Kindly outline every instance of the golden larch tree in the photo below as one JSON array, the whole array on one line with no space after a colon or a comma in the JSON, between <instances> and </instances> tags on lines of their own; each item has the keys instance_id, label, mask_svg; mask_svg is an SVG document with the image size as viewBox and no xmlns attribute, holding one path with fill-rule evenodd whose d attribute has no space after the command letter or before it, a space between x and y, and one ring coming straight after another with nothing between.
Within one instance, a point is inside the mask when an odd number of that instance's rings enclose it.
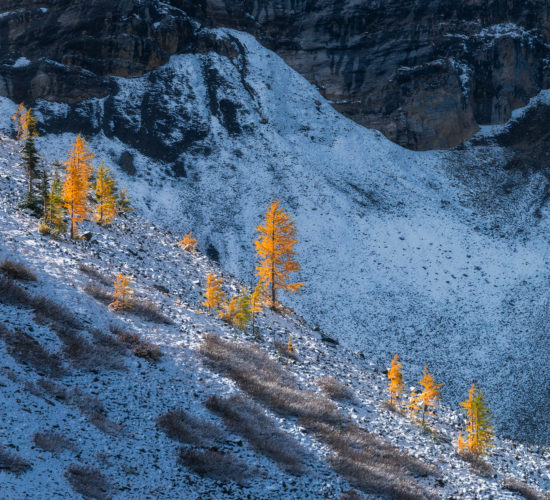
<instances>
[{"instance_id":1,"label":"golden larch tree","mask_svg":"<svg viewBox=\"0 0 550 500\"><path fill-rule=\"evenodd\" d=\"M188 233L177 243L181 248L191 253L195 253L198 243L196 238L193 238L192 231Z\"/></svg>"},{"instance_id":2,"label":"golden larch tree","mask_svg":"<svg viewBox=\"0 0 550 500\"><path fill-rule=\"evenodd\" d=\"M129 197L125 188L121 188L118 194L117 205L117 211L121 214L127 214L135 209L131 206L131 199Z\"/></svg>"},{"instance_id":3,"label":"golden larch tree","mask_svg":"<svg viewBox=\"0 0 550 500\"><path fill-rule=\"evenodd\" d=\"M44 216L45 223L53 230L54 234L61 234L65 232L67 228L67 225L65 221L65 211L63 199L63 184L58 172L56 170L53 177L48 197L48 203L47 210Z\"/></svg>"},{"instance_id":4,"label":"golden larch tree","mask_svg":"<svg viewBox=\"0 0 550 500\"><path fill-rule=\"evenodd\" d=\"M295 349L297 347L292 344L292 337L290 333L289 336L287 343L287 349L289 353L292 353Z\"/></svg>"},{"instance_id":5,"label":"golden larch tree","mask_svg":"<svg viewBox=\"0 0 550 500\"><path fill-rule=\"evenodd\" d=\"M218 309L225 300L225 294L222 288L223 278L216 278L215 274L211 272L207 276L207 282L205 290L203 295L204 299L202 303L203 306L207 307L209 312L211 312Z\"/></svg>"},{"instance_id":6,"label":"golden larch tree","mask_svg":"<svg viewBox=\"0 0 550 500\"><path fill-rule=\"evenodd\" d=\"M68 153L68 157L65 163L66 167L66 175L63 190L63 196L65 204L70 220L70 235L73 239L77 231L77 224L86 218L89 213L88 194L90 190L90 181L92 173L92 160L94 156L88 149L86 142L79 134Z\"/></svg>"},{"instance_id":7,"label":"golden larch tree","mask_svg":"<svg viewBox=\"0 0 550 500\"><path fill-rule=\"evenodd\" d=\"M435 416L434 410L437 408L437 401L441 400L440 393L440 389L443 384L436 384L433 377L429 372L426 364L425 366L422 379L419 382L423 389L417 397L418 399L418 403L422 412L422 424L424 424L426 415Z\"/></svg>"},{"instance_id":8,"label":"golden larch tree","mask_svg":"<svg viewBox=\"0 0 550 500\"><path fill-rule=\"evenodd\" d=\"M402 366L399 361L398 354L396 353L391 363L391 367L388 371L389 384L390 400L390 404L392 405L396 404L404 392L403 379L401 370Z\"/></svg>"},{"instance_id":9,"label":"golden larch tree","mask_svg":"<svg viewBox=\"0 0 550 500\"><path fill-rule=\"evenodd\" d=\"M230 324L235 324L236 317L238 309L238 296L234 296L229 300L223 302L221 310L218 312L221 319L225 321Z\"/></svg>"},{"instance_id":10,"label":"golden larch tree","mask_svg":"<svg viewBox=\"0 0 550 500\"><path fill-rule=\"evenodd\" d=\"M457 443L459 452L464 452L471 453L475 455L485 455L491 446L494 438L493 428L491 424L491 414L485 402L483 393L473 385L469 391L469 398L460 404L466 412L467 424L465 438L460 432Z\"/></svg>"},{"instance_id":11,"label":"golden larch tree","mask_svg":"<svg viewBox=\"0 0 550 500\"><path fill-rule=\"evenodd\" d=\"M11 118L15 122L17 133L17 139L19 140L23 139L25 121L28 117L27 110L23 104L24 103L20 103L15 113Z\"/></svg>"},{"instance_id":12,"label":"golden larch tree","mask_svg":"<svg viewBox=\"0 0 550 500\"><path fill-rule=\"evenodd\" d=\"M237 299L235 318L234 324L238 328L243 331L245 331L251 318L251 296L246 288L243 288L240 295Z\"/></svg>"},{"instance_id":13,"label":"golden larch tree","mask_svg":"<svg viewBox=\"0 0 550 500\"><path fill-rule=\"evenodd\" d=\"M109 224L118 213L117 204L117 196L116 183L111 173L110 169L101 162L96 172L96 177L94 189L97 203L94 212L94 219L99 225Z\"/></svg>"},{"instance_id":14,"label":"golden larch tree","mask_svg":"<svg viewBox=\"0 0 550 500\"><path fill-rule=\"evenodd\" d=\"M280 206L280 202L276 199L268 208L265 216L263 225L258 225L256 230L260 233L255 243L256 253L260 260L256 268L256 273L268 294L269 305L274 309L278 305L277 298L278 291L287 291L293 293L300 289L305 283L289 283L289 276L291 272L300 271L300 266L295 259L296 254L293 247L297 243L295 223L291 219L290 215L286 214Z\"/></svg>"},{"instance_id":15,"label":"golden larch tree","mask_svg":"<svg viewBox=\"0 0 550 500\"><path fill-rule=\"evenodd\" d=\"M133 307L132 298L134 293L131 287L131 279L129 275L123 274L121 271L117 276L117 277L114 283L114 295L113 293L114 300L111 305L112 309L121 310L128 309Z\"/></svg>"}]
</instances>

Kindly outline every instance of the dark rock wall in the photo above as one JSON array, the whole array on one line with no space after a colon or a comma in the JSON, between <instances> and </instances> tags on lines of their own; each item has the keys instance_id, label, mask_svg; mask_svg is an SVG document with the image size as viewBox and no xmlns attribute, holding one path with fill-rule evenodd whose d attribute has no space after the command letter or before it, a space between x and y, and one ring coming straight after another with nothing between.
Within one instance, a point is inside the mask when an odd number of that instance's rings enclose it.
<instances>
[{"instance_id":1,"label":"dark rock wall","mask_svg":"<svg viewBox=\"0 0 550 500\"><path fill-rule=\"evenodd\" d=\"M472 136L480 124L501 123L509 119L511 110L526 104L530 98L548 85L550 75L548 65L549 3L545 0L263 0L203 0L193 13L214 24L223 24L252 32L321 90L337 109L359 123L381 130L386 136L402 145L415 149L449 148ZM511 22L517 26L501 26Z\"/></svg>"},{"instance_id":2,"label":"dark rock wall","mask_svg":"<svg viewBox=\"0 0 550 500\"><path fill-rule=\"evenodd\" d=\"M0 93L20 102L41 98L72 103L92 97L103 97L111 92L109 75L128 77L139 75L165 63L174 53L214 51L231 55L233 48L217 40L193 20L207 26L226 26L251 32L321 90L339 111L361 124L381 130L391 140L412 149L450 148L470 138L481 124L502 123L509 119L512 110L526 104L531 97L550 84L549 1L543 0L173 0L165 3L154 0L42 0L4 0L0 6ZM34 62L29 66L14 68L13 63L22 55Z\"/></svg>"}]
</instances>

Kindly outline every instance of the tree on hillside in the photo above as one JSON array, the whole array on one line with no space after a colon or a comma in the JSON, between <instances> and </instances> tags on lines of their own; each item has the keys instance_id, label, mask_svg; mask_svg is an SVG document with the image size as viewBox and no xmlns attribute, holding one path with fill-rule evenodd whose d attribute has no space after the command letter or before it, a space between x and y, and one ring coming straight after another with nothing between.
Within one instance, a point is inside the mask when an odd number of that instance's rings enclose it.
<instances>
[{"instance_id":1,"label":"tree on hillside","mask_svg":"<svg viewBox=\"0 0 550 500\"><path fill-rule=\"evenodd\" d=\"M42 206L42 215L46 214L48 210L49 197L50 191L50 183L46 168L42 168L40 175L40 184L39 189L40 195L40 199Z\"/></svg>"},{"instance_id":2,"label":"tree on hillside","mask_svg":"<svg viewBox=\"0 0 550 500\"><path fill-rule=\"evenodd\" d=\"M235 315L235 319L234 323L241 331L246 331L249 322L251 318L251 296L246 288L241 289L241 293L237 299L237 307Z\"/></svg>"},{"instance_id":3,"label":"tree on hillside","mask_svg":"<svg viewBox=\"0 0 550 500\"><path fill-rule=\"evenodd\" d=\"M267 299L271 308L275 309L278 305L277 296L278 291L287 291L293 293L300 289L305 283L289 283L289 276L291 272L300 271L300 266L295 260L294 246L297 242L295 225L290 216L279 207L280 202L276 199L268 208L264 220L264 224L257 226L257 230L260 234L255 242L256 252L260 260L256 268L256 273L267 294Z\"/></svg>"},{"instance_id":4,"label":"tree on hillside","mask_svg":"<svg viewBox=\"0 0 550 500\"><path fill-rule=\"evenodd\" d=\"M110 223L114 217L118 214L117 206L116 183L112 176L110 169L101 162L96 172L96 177L94 189L97 203L94 212L94 219L98 224L102 225Z\"/></svg>"},{"instance_id":5,"label":"tree on hillside","mask_svg":"<svg viewBox=\"0 0 550 500\"><path fill-rule=\"evenodd\" d=\"M231 299L224 301L220 310L219 311L219 315L222 320L230 324L235 324L238 307L238 297L234 295Z\"/></svg>"},{"instance_id":6,"label":"tree on hillside","mask_svg":"<svg viewBox=\"0 0 550 500\"><path fill-rule=\"evenodd\" d=\"M37 216L40 215L41 209L40 201L35 190L34 181L39 178L39 171L38 166L40 158L35 141L38 134L36 126L36 120L31 108L24 113L24 120L22 126L23 130L22 137L25 141L21 151L23 163L27 180L27 192L25 198L20 205L21 208L30 208Z\"/></svg>"},{"instance_id":7,"label":"tree on hillside","mask_svg":"<svg viewBox=\"0 0 550 500\"><path fill-rule=\"evenodd\" d=\"M63 197L63 185L57 169L54 174L48 194L47 209L44 215L43 220L47 227L46 229L48 233L52 232L55 236L64 233L67 229L67 225L65 221L65 211Z\"/></svg>"},{"instance_id":8,"label":"tree on hillside","mask_svg":"<svg viewBox=\"0 0 550 500\"><path fill-rule=\"evenodd\" d=\"M388 371L389 385L390 399L390 403L392 406L395 405L402 396L404 392L403 379L401 370L402 366L399 361L398 354L396 353L391 363L391 367Z\"/></svg>"},{"instance_id":9,"label":"tree on hillside","mask_svg":"<svg viewBox=\"0 0 550 500\"><path fill-rule=\"evenodd\" d=\"M435 416L434 410L437 408L437 401L440 400L440 389L443 384L436 384L433 377L429 372L426 364L425 366L423 376L419 383L423 388L420 394L417 396L419 405L422 412L422 424L424 424L426 415Z\"/></svg>"},{"instance_id":10,"label":"tree on hillside","mask_svg":"<svg viewBox=\"0 0 550 500\"><path fill-rule=\"evenodd\" d=\"M119 214L127 214L135 209L131 206L131 200L128 196L127 192L125 188L121 188L118 194L117 203L117 210Z\"/></svg>"},{"instance_id":11,"label":"tree on hillside","mask_svg":"<svg viewBox=\"0 0 550 500\"><path fill-rule=\"evenodd\" d=\"M460 404L466 412L467 423L465 439L460 432L457 443L459 452L465 452L477 455L481 455L486 454L491 445L494 438L493 428L491 424L491 414L485 402L483 393L473 385L469 391L469 398Z\"/></svg>"},{"instance_id":12,"label":"tree on hillside","mask_svg":"<svg viewBox=\"0 0 550 500\"><path fill-rule=\"evenodd\" d=\"M112 309L119 310L123 310L128 309L133 307L132 298L134 292L131 287L131 280L129 276L120 272L117 277L114 283L114 300L110 306Z\"/></svg>"},{"instance_id":13,"label":"tree on hillside","mask_svg":"<svg viewBox=\"0 0 550 500\"><path fill-rule=\"evenodd\" d=\"M67 172L63 188L63 196L65 204L70 220L70 234L71 238L75 237L77 230L77 224L86 218L89 213L88 194L90 190L90 181L92 173L92 165L93 153L88 150L87 143L81 135L78 135L76 139L68 153L68 157L65 163Z\"/></svg>"},{"instance_id":14,"label":"tree on hillside","mask_svg":"<svg viewBox=\"0 0 550 500\"><path fill-rule=\"evenodd\" d=\"M217 310L222 303L223 303L225 299L225 295L222 288L223 278L216 278L215 274L211 272L207 276L207 284L203 296L205 300L201 304L208 308L210 314L213 310Z\"/></svg>"},{"instance_id":15,"label":"tree on hillside","mask_svg":"<svg viewBox=\"0 0 550 500\"><path fill-rule=\"evenodd\" d=\"M27 110L23 103L20 103L15 113L11 118L15 122L17 133L17 140L24 139L24 131L26 128L26 121L28 117Z\"/></svg>"},{"instance_id":16,"label":"tree on hillside","mask_svg":"<svg viewBox=\"0 0 550 500\"><path fill-rule=\"evenodd\" d=\"M178 241L178 245L185 250L191 253L195 253L197 246L197 239L193 237L192 232L192 231L186 234L185 234L182 240Z\"/></svg>"}]
</instances>

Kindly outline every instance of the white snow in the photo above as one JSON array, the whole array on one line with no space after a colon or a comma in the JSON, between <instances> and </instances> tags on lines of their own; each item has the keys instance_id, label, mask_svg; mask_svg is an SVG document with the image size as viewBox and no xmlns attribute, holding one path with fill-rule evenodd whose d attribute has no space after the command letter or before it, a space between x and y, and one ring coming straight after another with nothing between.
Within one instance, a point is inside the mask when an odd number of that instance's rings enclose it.
<instances>
[{"instance_id":1,"label":"white snow","mask_svg":"<svg viewBox=\"0 0 550 500\"><path fill-rule=\"evenodd\" d=\"M24 57L19 57L15 62L13 65L13 67L22 67L27 66L32 63L31 62L28 58Z\"/></svg>"},{"instance_id":2,"label":"white snow","mask_svg":"<svg viewBox=\"0 0 550 500\"><path fill-rule=\"evenodd\" d=\"M212 269L226 278L226 290L238 290L241 284L201 255L192 256L175 246L179 235L164 232L142 218L139 212L118 220L108 229L86 222L81 229L93 231L95 241L86 245L40 236L36 230L37 220L15 209L26 187L14 141L0 136L0 259L9 258L23 262L37 274L38 281L25 286L32 293L46 295L80 315L83 327L80 334L91 339L88 330L94 327L106 332L110 324L118 323L160 345L165 356L157 366L135 357L122 357L123 370L100 368L90 371L64 361L68 375L54 382L71 390L77 388L102 401L107 417L119 430L109 434L96 427L77 407L48 394L36 384L43 374L27 365L17 363L0 340L0 354L3 360L0 372L0 443L29 462L33 469L18 476L0 469L1 493L8 498L73 498L73 493L64 473L70 464L82 464L98 468L114 484L113 498L180 498L183 491L189 499L210 498L336 498L351 486L327 467L324 457L328 449L304 433L294 420L276 417L279 426L297 439L309 451L308 473L294 477L254 450L245 439L230 434L222 449L233 454L257 470L245 487L203 478L176 464L177 443L167 438L156 426L157 417L171 408L181 408L224 429L220 419L209 413L202 404L210 394L229 395L237 392L234 384L202 365L197 350L202 334L213 331L232 341L254 341L251 337L200 311L201 291L206 273ZM543 488L550 488L550 451L545 447L528 447L498 438L489 460L496 476L479 476L455 453L453 443L458 432L459 414L444 404L436 422L442 438L435 440L406 418L384 409L386 378L367 357L365 361L357 351L325 345L303 320L293 314L276 315L265 311L258 320L264 340L258 344L275 358L274 340L286 340L290 332L300 359L285 366L298 377L301 387L314 390L316 377L331 375L346 383L355 394L355 402L343 404L341 409L351 420L437 467L441 476L422 479L444 498L516 498L498 484L509 474ZM83 286L91 280L77 269L77 262L89 263L110 276L123 269L132 276L137 294L153 299L175 321L174 325L159 325L141 320L130 314L115 314L83 292ZM29 310L0 302L0 319L6 327L24 329L51 352L59 352L63 345L51 329L36 322ZM33 434L50 429L62 430L75 448L57 454L43 451L32 443ZM167 286L169 294L162 293L154 285Z\"/></svg>"},{"instance_id":3,"label":"white snow","mask_svg":"<svg viewBox=\"0 0 550 500\"><path fill-rule=\"evenodd\" d=\"M128 187L143 218L181 235L192 229L204 250L212 243L220 253L222 265L237 276L252 283L255 262L252 241L266 206L276 197L295 218L299 234L298 255L303 269L297 279L307 282L302 295L285 298L289 306L353 350L361 350L381 370L398 351L412 380L418 379L425 362L445 384L444 402L455 408L475 378L482 385L495 416L498 431L519 434L517 414L527 408L534 412L541 436L548 428L547 401L529 390L542 380L548 381L546 344L540 342L548 292L547 208L543 206L541 223L529 225L533 201L544 187L543 178L534 176L524 188L525 197L493 206L480 202L481 195L489 197L499 179L498 166L505 160L498 147L476 152L475 159L439 151L414 153L389 142L378 132L363 128L339 115L308 82L250 37L230 30L219 30L218 36L235 36L246 48L247 82L252 92L242 86L238 63L214 53L172 56L169 63L153 72L162 82L156 85L149 76L118 80L120 91L113 99L116 108L127 114L129 127L145 127L140 108L130 106L150 90L164 92L163 111L173 130L164 138L166 148L175 147L186 129L179 121L190 120L209 132L205 142L212 150L208 155L192 150L181 153L188 172L183 180L164 174L170 165L148 157L120 141L101 134L89 138L96 155L114 165L123 151L133 152L138 176L119 175ZM239 123L250 128L241 135L231 136L216 115L211 114L202 67L215 67L229 85L219 84L218 94L238 104ZM47 159L63 158L74 137L73 133L41 138L38 143ZM9 113L2 113L1 128L10 129ZM473 165L480 170L478 176L466 177ZM51 104L40 102L44 115ZM96 103L98 124L103 109ZM12 104L0 99L1 110ZM467 167L456 160L468 159ZM526 230L520 238L516 229Z\"/></svg>"}]
</instances>

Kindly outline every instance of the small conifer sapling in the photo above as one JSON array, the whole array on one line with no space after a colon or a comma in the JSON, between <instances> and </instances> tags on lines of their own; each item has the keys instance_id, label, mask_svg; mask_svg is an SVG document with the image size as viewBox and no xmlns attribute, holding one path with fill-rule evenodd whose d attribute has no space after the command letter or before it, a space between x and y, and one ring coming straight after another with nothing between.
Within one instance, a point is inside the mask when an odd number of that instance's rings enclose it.
<instances>
[{"instance_id":1,"label":"small conifer sapling","mask_svg":"<svg viewBox=\"0 0 550 500\"><path fill-rule=\"evenodd\" d=\"M178 243L178 245L186 251L193 253L196 251L198 243L196 238L193 237L192 232L188 232Z\"/></svg>"},{"instance_id":2,"label":"small conifer sapling","mask_svg":"<svg viewBox=\"0 0 550 500\"><path fill-rule=\"evenodd\" d=\"M435 416L434 412L437 407L437 401L440 400L440 389L443 384L436 384L433 377L429 372L426 364L425 366L423 376L419 383L423 388L420 394L417 396L419 405L422 413L422 424L425 424L425 415Z\"/></svg>"},{"instance_id":3,"label":"small conifer sapling","mask_svg":"<svg viewBox=\"0 0 550 500\"><path fill-rule=\"evenodd\" d=\"M390 403L393 407L402 396L404 392L403 379L401 370L402 366L399 360L397 352L392 361L390 369L388 371L389 385L390 399Z\"/></svg>"},{"instance_id":4,"label":"small conifer sapling","mask_svg":"<svg viewBox=\"0 0 550 500\"><path fill-rule=\"evenodd\" d=\"M251 318L251 297L248 291L244 288L243 288L240 295L237 299L235 318L234 322L236 327L245 332L249 323Z\"/></svg>"},{"instance_id":5,"label":"small conifer sapling","mask_svg":"<svg viewBox=\"0 0 550 500\"><path fill-rule=\"evenodd\" d=\"M209 313L211 313L219 308L221 304L225 301L225 294L222 288L223 278L217 278L214 273L210 272L207 276L207 282L205 290L203 294L204 300L201 304L207 308Z\"/></svg>"},{"instance_id":6,"label":"small conifer sapling","mask_svg":"<svg viewBox=\"0 0 550 500\"><path fill-rule=\"evenodd\" d=\"M117 204L116 187L116 183L111 173L110 169L101 162L97 170L94 190L97 203L94 212L94 220L101 225L109 224L118 213Z\"/></svg>"},{"instance_id":7,"label":"small conifer sapling","mask_svg":"<svg viewBox=\"0 0 550 500\"><path fill-rule=\"evenodd\" d=\"M494 433L491 421L491 414L485 402L483 393L473 385L470 387L468 399L461 403L461 405L466 413L467 424L465 437L460 433L457 441L458 451L463 452L470 453L477 456L486 454L491 446L494 438Z\"/></svg>"},{"instance_id":8,"label":"small conifer sapling","mask_svg":"<svg viewBox=\"0 0 550 500\"><path fill-rule=\"evenodd\" d=\"M114 283L114 300L111 305L112 308L116 310L123 310L132 308L133 306L132 298L134 293L131 287L131 279L129 275L123 274L121 271L117 276L117 277Z\"/></svg>"}]
</instances>

